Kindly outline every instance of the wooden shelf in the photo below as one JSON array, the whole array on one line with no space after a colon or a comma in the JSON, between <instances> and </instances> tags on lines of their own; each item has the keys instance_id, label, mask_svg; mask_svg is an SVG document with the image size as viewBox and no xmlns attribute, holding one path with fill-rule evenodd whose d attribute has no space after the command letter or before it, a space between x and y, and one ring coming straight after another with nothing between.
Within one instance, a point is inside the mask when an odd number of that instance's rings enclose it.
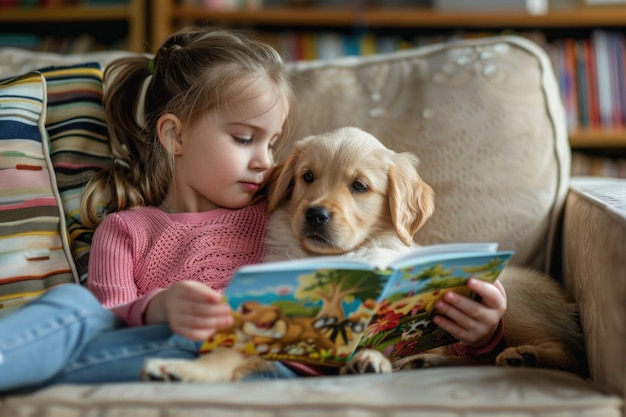
<instances>
[{"instance_id":1,"label":"wooden shelf","mask_svg":"<svg viewBox=\"0 0 626 417\"><path fill-rule=\"evenodd\" d=\"M626 148L626 129L613 130L586 129L578 131L569 134L569 141L571 146L576 149L591 148Z\"/></svg>"},{"instance_id":2,"label":"wooden shelf","mask_svg":"<svg viewBox=\"0 0 626 417\"><path fill-rule=\"evenodd\" d=\"M363 9L333 8L274 8L223 10L208 9L200 6L175 5L172 1L158 1L153 4L152 32L151 43L153 48L162 43L177 27L180 22L198 22L202 21L220 25L255 25L282 26L286 28L293 28L298 26L339 27L365 26L383 28L440 28L444 29L457 28L479 29L508 28L565 28L624 27L626 23L626 6L583 6L566 9L552 10L543 15L534 15L518 12L475 12L469 11L445 12L427 8L369 8Z\"/></svg>"},{"instance_id":3,"label":"wooden shelf","mask_svg":"<svg viewBox=\"0 0 626 417\"><path fill-rule=\"evenodd\" d=\"M348 26L358 24L380 27L472 27L476 28L497 27L571 27L624 26L626 22L626 7L585 7L551 11L543 16L517 12L474 12L470 11L444 12L426 8L395 8L354 10L338 8L273 8L229 10L212 10L200 7L181 6L173 9L171 17L183 20L204 20L228 23L246 23L293 26L301 25L326 26Z\"/></svg>"},{"instance_id":4,"label":"wooden shelf","mask_svg":"<svg viewBox=\"0 0 626 417\"><path fill-rule=\"evenodd\" d=\"M65 22L69 24L91 22L128 21L128 43L132 50L143 51L147 48L146 37L146 5L145 0L129 0L127 4L121 5L101 5L95 6L85 5L49 7L18 8L4 9L0 15L0 23L61 23Z\"/></svg>"}]
</instances>

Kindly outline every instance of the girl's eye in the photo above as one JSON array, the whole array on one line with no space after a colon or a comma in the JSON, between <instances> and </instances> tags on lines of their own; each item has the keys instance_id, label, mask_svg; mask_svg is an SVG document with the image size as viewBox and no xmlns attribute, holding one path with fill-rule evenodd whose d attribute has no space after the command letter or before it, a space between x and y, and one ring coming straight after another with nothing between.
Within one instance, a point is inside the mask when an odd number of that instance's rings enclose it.
<instances>
[{"instance_id":1,"label":"girl's eye","mask_svg":"<svg viewBox=\"0 0 626 417\"><path fill-rule=\"evenodd\" d=\"M314 179L314 176L312 172L305 172L302 177L304 181L308 183L312 183Z\"/></svg>"},{"instance_id":2,"label":"girl's eye","mask_svg":"<svg viewBox=\"0 0 626 417\"><path fill-rule=\"evenodd\" d=\"M353 191L361 193L362 192L366 192L367 190L367 185L366 185L362 182L358 180L355 180L352 184L351 188L352 188Z\"/></svg>"},{"instance_id":3,"label":"girl's eye","mask_svg":"<svg viewBox=\"0 0 626 417\"><path fill-rule=\"evenodd\" d=\"M251 137L235 136L233 136L233 137L236 143L243 144L243 145L248 144L252 141Z\"/></svg>"}]
</instances>

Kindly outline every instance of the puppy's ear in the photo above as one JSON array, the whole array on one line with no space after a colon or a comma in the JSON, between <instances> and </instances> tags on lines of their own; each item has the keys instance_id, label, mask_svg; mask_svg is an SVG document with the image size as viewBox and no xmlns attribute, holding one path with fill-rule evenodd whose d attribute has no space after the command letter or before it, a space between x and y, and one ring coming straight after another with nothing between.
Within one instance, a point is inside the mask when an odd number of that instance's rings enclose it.
<instances>
[{"instance_id":1,"label":"puppy's ear","mask_svg":"<svg viewBox=\"0 0 626 417\"><path fill-rule=\"evenodd\" d=\"M389 201L393 223L397 233L402 241L408 246L412 243L414 235L432 215L434 211L434 192L431 187L422 180L418 173L417 167L419 162L416 156L410 153L405 152L395 154L392 159L393 163L390 168L388 176L389 190Z\"/></svg>"},{"instance_id":2,"label":"puppy's ear","mask_svg":"<svg viewBox=\"0 0 626 417\"><path fill-rule=\"evenodd\" d=\"M289 197L293 188L293 181L300 152L299 148L295 148L285 159L275 166L267 183L267 197L268 203L266 212L272 213L278 206L281 202L287 200Z\"/></svg>"}]
</instances>

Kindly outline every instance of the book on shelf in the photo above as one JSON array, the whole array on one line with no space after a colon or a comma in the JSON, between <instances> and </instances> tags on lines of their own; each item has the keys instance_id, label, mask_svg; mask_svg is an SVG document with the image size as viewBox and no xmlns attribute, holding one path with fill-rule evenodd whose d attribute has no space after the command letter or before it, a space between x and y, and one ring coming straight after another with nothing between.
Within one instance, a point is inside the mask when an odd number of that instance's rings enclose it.
<instances>
[{"instance_id":1,"label":"book on shelf","mask_svg":"<svg viewBox=\"0 0 626 417\"><path fill-rule=\"evenodd\" d=\"M478 13L478 12L513 11L526 12L530 14L545 14L548 10L548 0L501 0L497 1L489 0L434 0L434 8L443 11L462 11Z\"/></svg>"},{"instance_id":2,"label":"book on shelf","mask_svg":"<svg viewBox=\"0 0 626 417\"><path fill-rule=\"evenodd\" d=\"M592 36L592 40L596 57L596 82L598 86L599 109L601 124L607 127L613 127L613 102L612 95L613 95L611 79L611 63L609 45L609 34L601 30L595 30Z\"/></svg>"},{"instance_id":3,"label":"book on shelf","mask_svg":"<svg viewBox=\"0 0 626 417\"><path fill-rule=\"evenodd\" d=\"M179 3L186 6L203 7L207 9L218 10L226 10L249 9L258 9L264 6L264 0L183 0Z\"/></svg>"},{"instance_id":4,"label":"book on shelf","mask_svg":"<svg viewBox=\"0 0 626 417\"><path fill-rule=\"evenodd\" d=\"M557 39L546 45L551 57L559 83L561 95L566 112L569 132L573 132L583 129L606 130L622 130L626 124L626 44L624 33L612 30L594 29L589 37Z\"/></svg>"},{"instance_id":5,"label":"book on shelf","mask_svg":"<svg viewBox=\"0 0 626 417\"><path fill-rule=\"evenodd\" d=\"M626 178L626 156L620 157L612 157L601 155L597 155L580 152L572 152L571 169L571 176L598 176L607 177Z\"/></svg>"},{"instance_id":6,"label":"book on shelf","mask_svg":"<svg viewBox=\"0 0 626 417\"><path fill-rule=\"evenodd\" d=\"M204 342L200 352L208 352L220 346L235 348L245 353L259 355L269 360L294 361L332 366L342 366L358 348L373 348L393 359L455 342L453 337L433 323L437 301L449 290L474 298L478 298L466 285L470 277L491 282L495 281L512 256L513 251L498 251L496 243L460 243L425 246L399 256L385 265L375 265L368 261L345 257L318 257L246 266L237 271L224 294L233 311L234 324L231 328L222 330Z\"/></svg>"},{"instance_id":7,"label":"book on shelf","mask_svg":"<svg viewBox=\"0 0 626 417\"><path fill-rule=\"evenodd\" d=\"M586 71L585 67L586 63L585 56L586 53L584 40L573 40L575 51L573 51L575 65L576 81L578 86L577 91L577 112L580 123L587 126L591 125L590 109L589 104L591 100L590 97L589 86L587 82Z\"/></svg>"}]
</instances>

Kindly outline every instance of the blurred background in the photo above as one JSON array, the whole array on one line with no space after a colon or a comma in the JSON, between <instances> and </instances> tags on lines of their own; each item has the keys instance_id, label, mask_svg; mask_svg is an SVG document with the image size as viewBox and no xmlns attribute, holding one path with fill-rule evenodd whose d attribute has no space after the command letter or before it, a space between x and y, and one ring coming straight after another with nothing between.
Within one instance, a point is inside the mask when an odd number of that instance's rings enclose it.
<instances>
[{"instance_id":1,"label":"blurred background","mask_svg":"<svg viewBox=\"0 0 626 417\"><path fill-rule=\"evenodd\" d=\"M274 45L287 61L326 59L352 55L367 55L390 52L454 39L501 34L515 34L533 39L548 52L560 83L573 153L572 174L626 177L626 0L353 0L347 1L311 0L0 0L0 46L66 54L112 49L151 53L170 33L186 25L209 25L248 31Z\"/></svg>"}]
</instances>

